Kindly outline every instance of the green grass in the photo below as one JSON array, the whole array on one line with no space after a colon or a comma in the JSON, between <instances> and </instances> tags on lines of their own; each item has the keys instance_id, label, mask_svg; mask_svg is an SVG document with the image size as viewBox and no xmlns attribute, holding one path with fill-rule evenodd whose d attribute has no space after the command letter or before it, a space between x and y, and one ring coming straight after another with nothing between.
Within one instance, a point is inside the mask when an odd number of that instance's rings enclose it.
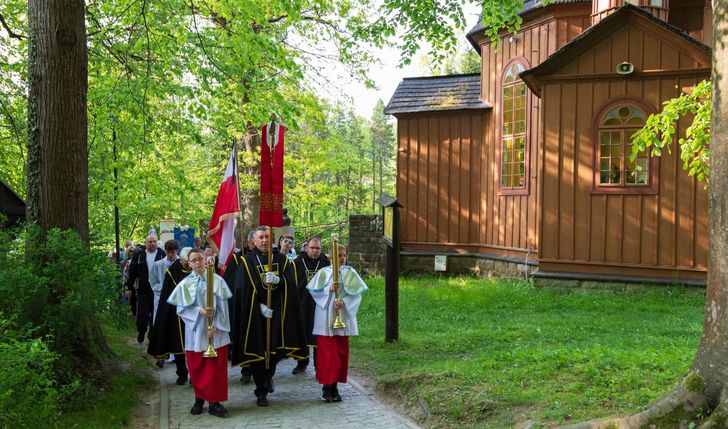
<instances>
[{"instance_id":1,"label":"green grass","mask_svg":"<svg viewBox=\"0 0 728 429\"><path fill-rule=\"evenodd\" d=\"M673 287L650 287L622 292L605 291L571 292L537 289L525 282L463 278L400 278L399 341L391 344L384 343L384 282L382 278L369 278L370 291L365 295L359 314L360 336L352 339L351 364L356 371L375 380L380 391L405 407L412 416L426 426L435 428L468 427L510 428L531 421L534 428L548 428L571 422L635 412L670 389L685 373L695 355L702 327L704 290Z\"/></svg>"},{"instance_id":2,"label":"green grass","mask_svg":"<svg viewBox=\"0 0 728 429\"><path fill-rule=\"evenodd\" d=\"M127 336L129 332L134 330L129 326L117 327L111 322L104 324L103 328L114 357L110 360L108 369L105 374L107 378L87 387L74 397L73 402L64 407L66 411L60 416L58 427L67 428L117 428L128 427L132 422L134 409L140 402L142 398L140 393L155 386L155 379L151 374L149 364L139 352L139 348L129 344Z\"/></svg>"}]
</instances>

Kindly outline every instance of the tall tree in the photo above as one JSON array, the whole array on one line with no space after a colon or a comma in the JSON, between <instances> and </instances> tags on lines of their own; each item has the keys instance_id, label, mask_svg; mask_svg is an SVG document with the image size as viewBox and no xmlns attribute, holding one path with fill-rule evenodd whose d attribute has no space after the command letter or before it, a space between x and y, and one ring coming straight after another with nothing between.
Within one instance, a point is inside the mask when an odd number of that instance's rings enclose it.
<instances>
[{"instance_id":1,"label":"tall tree","mask_svg":"<svg viewBox=\"0 0 728 429\"><path fill-rule=\"evenodd\" d=\"M83 239L88 240L88 211L87 100L87 56L84 2L80 0L28 0L29 48L28 140L27 173L28 219L46 230L56 227L76 230Z\"/></svg>"},{"instance_id":2,"label":"tall tree","mask_svg":"<svg viewBox=\"0 0 728 429\"><path fill-rule=\"evenodd\" d=\"M373 168L373 173L372 194L375 199L385 191L391 194L394 192L394 176L396 168L394 161L396 157L395 150L395 143L394 128L389 116L384 113L384 103L380 98L375 105L372 116L370 120L371 147Z\"/></svg>"}]
</instances>

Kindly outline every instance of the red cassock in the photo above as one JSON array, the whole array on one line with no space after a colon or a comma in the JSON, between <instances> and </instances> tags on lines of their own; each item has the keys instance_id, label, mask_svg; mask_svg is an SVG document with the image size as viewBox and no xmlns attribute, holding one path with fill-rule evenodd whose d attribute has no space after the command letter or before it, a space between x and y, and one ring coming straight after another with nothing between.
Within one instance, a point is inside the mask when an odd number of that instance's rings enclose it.
<instances>
[{"instance_id":1,"label":"red cassock","mask_svg":"<svg viewBox=\"0 0 728 429\"><path fill-rule=\"evenodd\" d=\"M202 356L203 352L186 351L186 358L189 371L196 397L212 403L228 401L228 345L220 347L216 351L218 356L213 358L206 358Z\"/></svg>"},{"instance_id":2,"label":"red cassock","mask_svg":"<svg viewBox=\"0 0 728 429\"><path fill-rule=\"evenodd\" d=\"M348 373L349 351L349 336L328 336L318 335L317 340L316 373L317 380L321 384L346 383Z\"/></svg>"}]
</instances>

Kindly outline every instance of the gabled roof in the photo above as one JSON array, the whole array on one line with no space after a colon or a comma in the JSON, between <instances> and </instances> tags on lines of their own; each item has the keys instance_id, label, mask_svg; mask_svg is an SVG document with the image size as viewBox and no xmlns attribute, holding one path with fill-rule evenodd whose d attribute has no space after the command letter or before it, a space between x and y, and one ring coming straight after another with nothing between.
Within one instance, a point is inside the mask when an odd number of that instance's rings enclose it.
<instances>
[{"instance_id":1,"label":"gabled roof","mask_svg":"<svg viewBox=\"0 0 728 429\"><path fill-rule=\"evenodd\" d=\"M404 78L395 91L383 113L394 115L404 113L474 109L491 109L491 105L480 100L480 73L470 74L427 77Z\"/></svg>"},{"instance_id":2,"label":"gabled roof","mask_svg":"<svg viewBox=\"0 0 728 429\"><path fill-rule=\"evenodd\" d=\"M542 0L523 0L523 7L519 15L522 16L528 12L540 8L549 6L555 4L567 4L574 3L591 2L591 0L555 0L544 6ZM483 16L481 12L477 22L466 35L467 39L479 54L480 52L480 46L475 39L475 35L483 33L486 28L482 23L483 19Z\"/></svg>"},{"instance_id":3,"label":"gabled roof","mask_svg":"<svg viewBox=\"0 0 728 429\"><path fill-rule=\"evenodd\" d=\"M710 47L695 39L679 28L672 25L641 8L627 4L601 20L561 47L540 64L521 73L521 77L533 93L540 97L540 82L538 78L554 72L564 65L568 56L574 56L594 46L595 40L609 35L622 24L628 17L633 16L643 19L651 24L668 31L672 35L689 43L699 51L712 56L712 51Z\"/></svg>"},{"instance_id":4,"label":"gabled roof","mask_svg":"<svg viewBox=\"0 0 728 429\"><path fill-rule=\"evenodd\" d=\"M7 183L0 179L0 212L10 218L17 218L25 216L25 209L26 203Z\"/></svg>"}]
</instances>

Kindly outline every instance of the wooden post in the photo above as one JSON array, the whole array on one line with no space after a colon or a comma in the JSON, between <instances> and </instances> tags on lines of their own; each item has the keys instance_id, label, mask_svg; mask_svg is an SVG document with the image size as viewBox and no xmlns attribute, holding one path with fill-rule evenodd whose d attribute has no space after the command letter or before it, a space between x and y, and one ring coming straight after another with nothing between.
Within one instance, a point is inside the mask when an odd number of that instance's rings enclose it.
<instances>
[{"instance_id":1,"label":"wooden post","mask_svg":"<svg viewBox=\"0 0 728 429\"><path fill-rule=\"evenodd\" d=\"M385 283L385 342L391 342L398 340L398 291L399 269L399 217L398 208L401 206L395 198L386 194L383 194L375 201L383 207L384 218L383 237L387 243L386 254Z\"/></svg>"}]
</instances>

